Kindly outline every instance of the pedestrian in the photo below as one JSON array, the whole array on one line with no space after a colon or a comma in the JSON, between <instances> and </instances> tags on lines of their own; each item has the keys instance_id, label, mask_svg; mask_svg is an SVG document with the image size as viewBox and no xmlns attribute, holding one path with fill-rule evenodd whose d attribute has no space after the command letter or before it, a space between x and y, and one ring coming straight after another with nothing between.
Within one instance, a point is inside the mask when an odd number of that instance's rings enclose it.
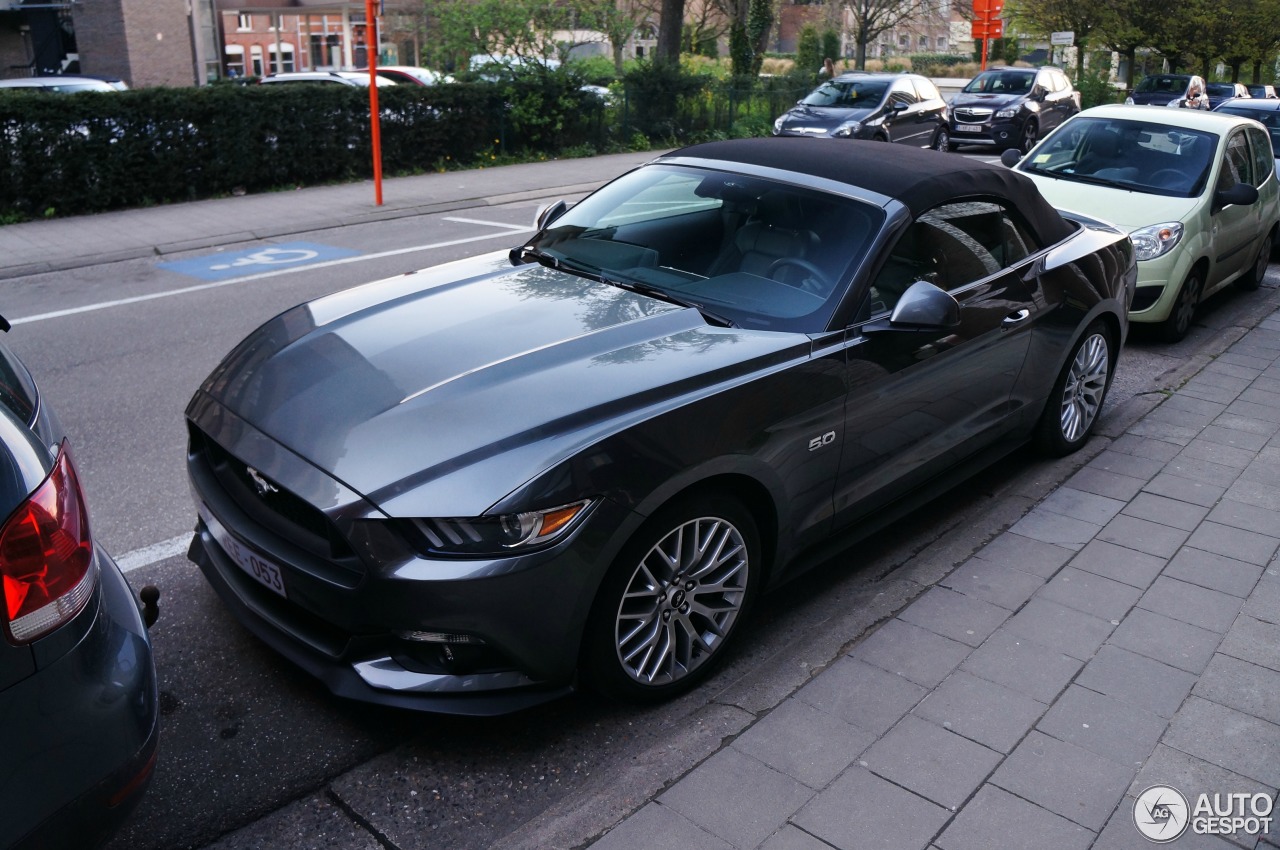
<instances>
[{"instance_id":1,"label":"pedestrian","mask_svg":"<svg viewBox=\"0 0 1280 850\"><path fill-rule=\"evenodd\" d=\"M822 67L818 73L819 81L829 80L834 78L836 74L834 64L832 58L825 58Z\"/></svg>"}]
</instances>

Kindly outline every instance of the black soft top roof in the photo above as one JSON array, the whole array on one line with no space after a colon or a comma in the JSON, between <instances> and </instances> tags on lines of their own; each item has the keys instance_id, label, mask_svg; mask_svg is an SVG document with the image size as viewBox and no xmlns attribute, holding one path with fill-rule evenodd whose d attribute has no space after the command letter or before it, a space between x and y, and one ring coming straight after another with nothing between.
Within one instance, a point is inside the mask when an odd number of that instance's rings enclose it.
<instances>
[{"instance_id":1,"label":"black soft top roof","mask_svg":"<svg viewBox=\"0 0 1280 850\"><path fill-rule=\"evenodd\" d=\"M1021 213L1046 247L1065 238L1075 229L1040 195L1032 180L1006 167L987 164L964 156L871 141L822 139L799 137L769 137L705 143L684 148L671 155L726 161L779 169L849 184L901 201L915 217L942 203L971 197L987 197L1006 201Z\"/></svg>"}]
</instances>

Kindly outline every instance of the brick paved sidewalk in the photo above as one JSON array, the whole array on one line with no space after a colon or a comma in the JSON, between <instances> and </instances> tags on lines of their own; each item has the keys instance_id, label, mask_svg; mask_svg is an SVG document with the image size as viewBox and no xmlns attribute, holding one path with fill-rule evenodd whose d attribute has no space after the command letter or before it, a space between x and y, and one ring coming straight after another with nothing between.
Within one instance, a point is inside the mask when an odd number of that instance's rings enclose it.
<instances>
[{"instance_id":1,"label":"brick paved sidewalk","mask_svg":"<svg viewBox=\"0 0 1280 850\"><path fill-rule=\"evenodd\" d=\"M882 848L886 850L1108 850L1152 847L1134 823L1136 796L1153 785L1172 786L1196 809L1200 794L1262 794L1274 802L1280 781L1280 528L1280 320L1279 311L1250 332L1003 534L728 744L599 839L595 850ZM1185 832L1170 847L1280 849L1280 824L1258 837L1239 833L1229 838ZM1174 821L1190 814L1174 804Z\"/></svg>"}]
</instances>

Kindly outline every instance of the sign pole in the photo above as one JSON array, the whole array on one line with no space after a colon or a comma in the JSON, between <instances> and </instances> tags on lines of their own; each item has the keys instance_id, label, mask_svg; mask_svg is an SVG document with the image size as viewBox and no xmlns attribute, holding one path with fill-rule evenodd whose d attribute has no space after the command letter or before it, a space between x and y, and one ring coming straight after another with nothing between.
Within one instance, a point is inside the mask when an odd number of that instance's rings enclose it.
<instances>
[{"instance_id":1,"label":"sign pole","mask_svg":"<svg viewBox=\"0 0 1280 850\"><path fill-rule=\"evenodd\" d=\"M382 172L380 126L380 113L378 100L377 67L379 37L377 29L374 0L365 0L366 14L366 50L368 62L370 102L372 159L375 191L375 205L379 206L383 205L382 184Z\"/></svg>"}]
</instances>

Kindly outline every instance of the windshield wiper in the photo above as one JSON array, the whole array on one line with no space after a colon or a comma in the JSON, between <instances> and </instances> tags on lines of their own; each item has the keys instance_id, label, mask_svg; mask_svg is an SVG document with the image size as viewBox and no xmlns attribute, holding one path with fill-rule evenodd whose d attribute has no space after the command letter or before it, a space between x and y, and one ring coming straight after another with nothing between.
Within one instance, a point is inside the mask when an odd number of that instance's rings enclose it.
<instances>
[{"instance_id":1,"label":"windshield wiper","mask_svg":"<svg viewBox=\"0 0 1280 850\"><path fill-rule=\"evenodd\" d=\"M696 309L711 323L724 327L735 327L734 323L728 318L709 310L700 303L679 297L663 289L647 284L631 281L623 281L610 278L601 273L600 280L605 283L629 291L668 302L682 307Z\"/></svg>"},{"instance_id":2,"label":"windshield wiper","mask_svg":"<svg viewBox=\"0 0 1280 850\"><path fill-rule=\"evenodd\" d=\"M1057 179L1063 179L1095 185L1116 188L1123 188L1114 181L1089 175L1065 171L1052 171L1039 169L1035 169L1029 173L1047 176Z\"/></svg>"}]
</instances>

